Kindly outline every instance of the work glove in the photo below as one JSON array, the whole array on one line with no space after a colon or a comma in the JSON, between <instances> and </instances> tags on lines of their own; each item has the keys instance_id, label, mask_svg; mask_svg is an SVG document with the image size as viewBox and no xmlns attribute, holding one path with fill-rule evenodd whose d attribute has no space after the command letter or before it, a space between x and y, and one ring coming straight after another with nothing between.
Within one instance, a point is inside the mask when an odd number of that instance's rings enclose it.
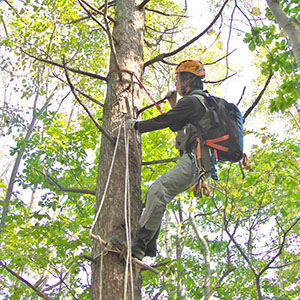
<instances>
[{"instance_id":1,"label":"work glove","mask_svg":"<svg viewBox=\"0 0 300 300\"><path fill-rule=\"evenodd\" d=\"M135 125L137 121L134 119L127 119L125 122L125 128L128 129L126 130L135 129L134 126Z\"/></svg>"},{"instance_id":2,"label":"work glove","mask_svg":"<svg viewBox=\"0 0 300 300\"><path fill-rule=\"evenodd\" d=\"M167 99L169 101L170 105L172 108L176 105L177 99L177 92L175 91L169 91L165 97L164 99Z\"/></svg>"}]
</instances>

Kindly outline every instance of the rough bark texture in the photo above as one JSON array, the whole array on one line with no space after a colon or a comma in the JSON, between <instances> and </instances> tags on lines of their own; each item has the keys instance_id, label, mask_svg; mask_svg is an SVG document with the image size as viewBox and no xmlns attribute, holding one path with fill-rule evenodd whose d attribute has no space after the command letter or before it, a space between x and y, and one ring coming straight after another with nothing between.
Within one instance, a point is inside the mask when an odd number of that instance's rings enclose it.
<instances>
[{"instance_id":1,"label":"rough bark texture","mask_svg":"<svg viewBox=\"0 0 300 300\"><path fill-rule=\"evenodd\" d=\"M132 71L141 78L143 67L143 41L144 11L137 8L138 3L134 0L117 0L115 4L115 23L113 33L113 38L118 67ZM125 239L124 212L125 160L124 131L123 128L110 183L99 218L95 225L94 233L106 240L115 235ZM121 81L118 74L114 72L108 77L106 98L103 116L103 127L116 138L120 123L127 112L125 99L128 100L132 111L141 107L141 90L134 77L132 86L132 76L123 71ZM105 300L124 299L125 263L121 261L115 253L109 253L103 257L102 273L100 271L100 256L92 265L92 277L91 300ZM141 167L138 162L137 157L132 145L132 137L131 137L129 153L129 167L131 211L132 238L134 235L141 210L141 201L140 178ZM102 137L101 144L96 194L96 213L99 206L103 193L111 163L114 147L106 138ZM126 299L140 299L141 273L139 267L133 265L134 298L131 294L131 289L128 284ZM97 257L103 249L98 245L94 243L93 252L93 257ZM116 62L111 54L110 69L116 68ZM100 274L102 275L102 297L99 296ZM127 278L129 284L131 278Z\"/></svg>"},{"instance_id":2,"label":"rough bark texture","mask_svg":"<svg viewBox=\"0 0 300 300\"><path fill-rule=\"evenodd\" d=\"M300 30L299 25L296 19L294 18L288 18L282 9L280 5L279 0L267 0L267 3L275 19L278 23L283 29L289 37L296 60L299 67L300 67Z\"/></svg>"}]
</instances>

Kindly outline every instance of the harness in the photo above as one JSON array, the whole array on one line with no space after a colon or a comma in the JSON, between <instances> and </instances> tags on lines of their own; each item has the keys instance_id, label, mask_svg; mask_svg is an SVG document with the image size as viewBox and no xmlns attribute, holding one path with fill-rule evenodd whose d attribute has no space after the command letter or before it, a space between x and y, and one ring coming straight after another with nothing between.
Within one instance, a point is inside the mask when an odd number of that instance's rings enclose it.
<instances>
[{"instance_id":1,"label":"harness","mask_svg":"<svg viewBox=\"0 0 300 300\"><path fill-rule=\"evenodd\" d=\"M219 143L226 140L230 138L229 134L217 138L211 139L203 139L201 130L202 132L203 127L211 127L218 122L218 116L209 110L205 102L203 92L199 90L191 94L197 98L207 111L201 120L199 120L199 124L196 126L197 130L195 142L191 150L191 156L195 167L194 178L194 182L192 186L192 189L195 197L199 197L202 198L202 194L206 196L210 196L210 192L205 180L210 175L214 180L218 180L217 172L216 168L216 164L218 160L218 151L228 152L230 148L220 145ZM204 159L205 160L210 159L209 167L206 160L206 167ZM209 157L203 157L204 150L206 150L205 155ZM204 149L204 146L208 147L208 149ZM211 170L205 169L207 168Z\"/></svg>"}]
</instances>

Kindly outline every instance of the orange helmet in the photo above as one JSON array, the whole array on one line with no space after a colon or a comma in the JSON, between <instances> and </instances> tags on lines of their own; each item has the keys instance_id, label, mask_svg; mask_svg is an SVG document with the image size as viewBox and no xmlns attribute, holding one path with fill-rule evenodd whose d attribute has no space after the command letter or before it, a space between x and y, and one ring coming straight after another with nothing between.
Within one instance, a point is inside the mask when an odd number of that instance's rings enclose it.
<instances>
[{"instance_id":1,"label":"orange helmet","mask_svg":"<svg viewBox=\"0 0 300 300\"><path fill-rule=\"evenodd\" d=\"M175 73L176 74L183 72L188 72L200 77L203 79L205 78L205 71L204 66L200 60L185 60L178 64Z\"/></svg>"}]
</instances>

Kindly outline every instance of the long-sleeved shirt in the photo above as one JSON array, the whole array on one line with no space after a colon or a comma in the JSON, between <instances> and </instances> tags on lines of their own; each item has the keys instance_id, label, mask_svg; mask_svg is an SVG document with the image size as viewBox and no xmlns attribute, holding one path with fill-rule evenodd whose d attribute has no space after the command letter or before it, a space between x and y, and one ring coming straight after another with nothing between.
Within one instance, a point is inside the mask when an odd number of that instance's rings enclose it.
<instances>
[{"instance_id":1,"label":"long-sleeved shirt","mask_svg":"<svg viewBox=\"0 0 300 300\"><path fill-rule=\"evenodd\" d=\"M148 132L165 128L169 127L173 131L177 131L179 130L188 123L195 124L204 116L206 110L200 101L194 96L191 94L201 94L195 90L190 92L178 101L176 105L169 111L158 116L144 121L138 121L134 127L141 133Z\"/></svg>"}]
</instances>

